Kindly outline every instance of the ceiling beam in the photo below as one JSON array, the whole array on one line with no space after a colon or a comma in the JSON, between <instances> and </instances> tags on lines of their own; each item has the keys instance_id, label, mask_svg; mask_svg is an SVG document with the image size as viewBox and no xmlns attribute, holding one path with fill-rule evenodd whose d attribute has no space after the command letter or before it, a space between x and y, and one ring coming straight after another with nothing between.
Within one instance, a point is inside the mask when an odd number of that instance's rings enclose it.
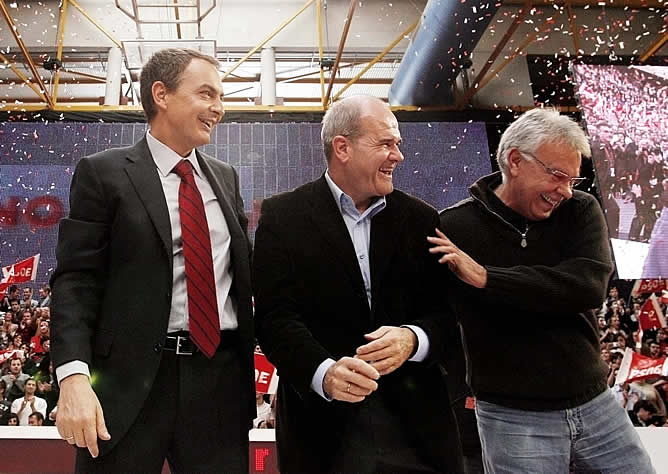
<instances>
[{"instance_id":1,"label":"ceiling beam","mask_svg":"<svg viewBox=\"0 0 668 474\"><path fill-rule=\"evenodd\" d=\"M663 35L658 38L639 58L639 62L643 63L663 47L663 46L668 40L668 30Z\"/></svg>"},{"instance_id":2,"label":"ceiling beam","mask_svg":"<svg viewBox=\"0 0 668 474\"><path fill-rule=\"evenodd\" d=\"M472 83L472 85L467 92L465 102L468 103L478 90L481 82L484 77L515 32L524 19L524 18L531 8L533 3L531 0L525 0L522 8L515 17L513 22L505 33L503 37L498 44Z\"/></svg>"},{"instance_id":3,"label":"ceiling beam","mask_svg":"<svg viewBox=\"0 0 668 474\"><path fill-rule=\"evenodd\" d=\"M28 64L33 74L35 82L38 84L46 101L50 108L54 108L54 103L45 86L38 72L34 63L31 59L26 47L18 30L15 25L3 0L0 0L0 10L5 19L16 42L26 58L28 58Z\"/></svg>"},{"instance_id":4,"label":"ceiling beam","mask_svg":"<svg viewBox=\"0 0 668 474\"><path fill-rule=\"evenodd\" d=\"M343 31L340 40L334 65L330 72L330 81L323 102L323 107L327 108L336 75L343 52L352 20L355 10L357 2L356 0L350 0L349 9L347 14Z\"/></svg>"}]
</instances>

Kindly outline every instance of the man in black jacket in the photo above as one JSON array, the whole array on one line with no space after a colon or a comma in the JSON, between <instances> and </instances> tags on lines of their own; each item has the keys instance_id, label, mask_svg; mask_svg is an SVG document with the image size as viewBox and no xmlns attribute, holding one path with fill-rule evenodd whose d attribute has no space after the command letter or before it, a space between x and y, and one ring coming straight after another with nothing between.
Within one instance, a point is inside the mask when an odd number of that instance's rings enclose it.
<instances>
[{"instance_id":1,"label":"man in black jacket","mask_svg":"<svg viewBox=\"0 0 668 474\"><path fill-rule=\"evenodd\" d=\"M462 472L458 434L442 369L445 329L444 307L438 293L439 263L428 252L427 234L439 223L435 209L392 187L392 173L403 159L399 146L401 139L396 119L386 104L375 98L356 96L335 103L324 116L322 135L328 169L320 179L264 201L256 234L253 267L257 334L263 350L280 374L277 402L277 443L281 473L393 473Z\"/></svg>"},{"instance_id":2,"label":"man in black jacket","mask_svg":"<svg viewBox=\"0 0 668 474\"><path fill-rule=\"evenodd\" d=\"M585 135L576 123L554 110L536 109L524 114L503 133L496 156L501 171L482 178L470 188L471 197L442 212L439 236L430 238L432 249L459 279L451 293L454 309L462 325L468 359L468 381L477 399L476 410L486 472L568 472L571 465L578 471L653 473L650 461L621 406L617 404L606 383L607 368L601 360L597 325L591 309L601 306L612 267L603 213L593 196L573 189L583 178L578 178L582 155L589 156L590 148Z\"/></svg>"}]
</instances>

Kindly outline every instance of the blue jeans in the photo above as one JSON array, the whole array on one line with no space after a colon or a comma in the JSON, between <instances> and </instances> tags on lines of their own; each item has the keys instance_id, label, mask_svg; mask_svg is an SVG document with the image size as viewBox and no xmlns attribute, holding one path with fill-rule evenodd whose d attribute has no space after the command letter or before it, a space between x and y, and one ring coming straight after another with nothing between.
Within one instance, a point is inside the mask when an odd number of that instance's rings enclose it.
<instances>
[{"instance_id":1,"label":"blue jeans","mask_svg":"<svg viewBox=\"0 0 668 474\"><path fill-rule=\"evenodd\" d=\"M636 474L655 473L651 461L625 411L615 400L611 390L607 390L590 401L575 408L551 411L529 411L510 408L478 400L476 404L477 423L482 446L485 473L526 473L569 474L569 469L577 473L605 473Z\"/></svg>"}]
</instances>

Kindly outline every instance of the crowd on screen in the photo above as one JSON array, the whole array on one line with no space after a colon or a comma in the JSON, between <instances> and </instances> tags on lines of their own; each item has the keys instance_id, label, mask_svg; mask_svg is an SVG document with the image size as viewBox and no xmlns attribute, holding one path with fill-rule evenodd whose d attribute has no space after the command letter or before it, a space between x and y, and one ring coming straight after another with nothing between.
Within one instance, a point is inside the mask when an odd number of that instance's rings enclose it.
<instances>
[{"instance_id":1,"label":"crowd on screen","mask_svg":"<svg viewBox=\"0 0 668 474\"><path fill-rule=\"evenodd\" d=\"M619 402L627 411L635 426L668 426L668 414L666 410L668 403L668 377L655 376L627 383L618 383L616 379L626 348L643 355L655 359L668 357L668 328L642 331L639 325L639 317L642 307L649 295L641 295L627 299L620 297L617 287L611 287L607 298L601 307L598 317L599 332L601 345L601 357L610 367L608 383ZM666 303L660 305L662 313L666 314Z\"/></svg>"},{"instance_id":2,"label":"crowd on screen","mask_svg":"<svg viewBox=\"0 0 668 474\"><path fill-rule=\"evenodd\" d=\"M0 425L54 425L57 411L58 387L50 357L50 290L48 286L41 286L35 296L31 286L20 287L12 285L0 301L0 315L2 323L0 327L0 401Z\"/></svg>"},{"instance_id":3,"label":"crowd on screen","mask_svg":"<svg viewBox=\"0 0 668 474\"><path fill-rule=\"evenodd\" d=\"M668 129L657 124L665 124L668 117L668 80L636 68L618 67L604 67L581 65L577 70L587 80L580 81L578 92L592 142L592 151L611 236L645 242L649 241L656 222L665 206L668 171ZM619 235L619 208L615 198L634 203L635 212L628 235Z\"/></svg>"}]
</instances>

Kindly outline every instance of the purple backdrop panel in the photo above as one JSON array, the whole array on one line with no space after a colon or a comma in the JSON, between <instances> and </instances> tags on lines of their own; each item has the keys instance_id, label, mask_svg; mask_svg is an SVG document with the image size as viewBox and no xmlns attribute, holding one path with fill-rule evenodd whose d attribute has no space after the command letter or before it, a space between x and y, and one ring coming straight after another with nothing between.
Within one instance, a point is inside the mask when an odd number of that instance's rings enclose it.
<instances>
[{"instance_id":1,"label":"purple backdrop panel","mask_svg":"<svg viewBox=\"0 0 668 474\"><path fill-rule=\"evenodd\" d=\"M34 287L47 282L55 266L55 246L57 238L57 219L69 211L68 197L71 175L80 157L110 148L130 145L143 136L147 128L146 124L95 123L25 123L0 122L0 266L8 265L40 252L41 258ZM320 123L223 123L218 126L210 144L202 148L204 152L237 168L246 211L249 217L249 233L253 238L262 200L276 193L290 190L320 176L326 169L322 147L319 142ZM485 126L481 123L416 123L400 123L405 160L395 173L395 186L424 200L439 210L467 197L467 187L479 177L491 171Z\"/></svg>"}]
</instances>

